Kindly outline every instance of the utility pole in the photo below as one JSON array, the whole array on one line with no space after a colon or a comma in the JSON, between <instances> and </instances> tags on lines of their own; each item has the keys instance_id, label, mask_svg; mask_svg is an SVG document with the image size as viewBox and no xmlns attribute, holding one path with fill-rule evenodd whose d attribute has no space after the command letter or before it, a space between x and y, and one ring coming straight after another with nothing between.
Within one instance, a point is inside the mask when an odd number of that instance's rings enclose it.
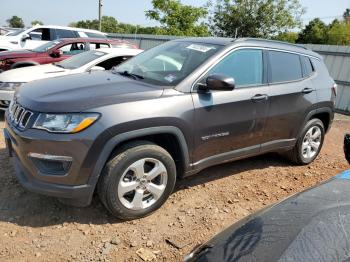
<instances>
[{"instance_id":1,"label":"utility pole","mask_svg":"<svg viewBox=\"0 0 350 262\"><path fill-rule=\"evenodd\" d=\"M103 3L102 5L102 0L99 0L99 14L98 12L99 18L99 31L103 30L102 29L102 9Z\"/></svg>"}]
</instances>

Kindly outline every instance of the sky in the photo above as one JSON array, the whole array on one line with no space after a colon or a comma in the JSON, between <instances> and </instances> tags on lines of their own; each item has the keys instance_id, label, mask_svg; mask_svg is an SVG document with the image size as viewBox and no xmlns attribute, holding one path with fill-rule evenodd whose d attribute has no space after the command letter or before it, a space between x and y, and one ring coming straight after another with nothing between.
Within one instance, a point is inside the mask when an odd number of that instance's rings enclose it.
<instances>
[{"instance_id":1,"label":"sky","mask_svg":"<svg viewBox=\"0 0 350 262\"><path fill-rule=\"evenodd\" d=\"M98 0L0 0L0 25L6 25L6 20L11 16L16 15L22 18L28 27L31 21L36 20L42 21L46 24L65 26L74 21L89 19L96 19L98 16ZM103 0L103 15L113 16L120 22L136 24L144 26L153 26L158 24L156 22L149 20L145 17L145 11L152 9L151 0ZM312 18L319 17L327 23L331 22L335 18L340 18L346 8L350 8L350 0L300 0L302 5L307 9L306 13L303 17L304 24L311 20ZM182 3L197 6L204 5L208 0L181 0Z\"/></svg>"}]
</instances>

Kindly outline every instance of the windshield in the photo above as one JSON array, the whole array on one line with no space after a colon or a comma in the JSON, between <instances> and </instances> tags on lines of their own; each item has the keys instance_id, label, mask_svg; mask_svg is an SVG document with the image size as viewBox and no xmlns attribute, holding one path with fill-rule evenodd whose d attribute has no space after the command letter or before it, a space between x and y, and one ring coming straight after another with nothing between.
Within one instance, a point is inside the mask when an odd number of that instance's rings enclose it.
<instances>
[{"instance_id":1,"label":"windshield","mask_svg":"<svg viewBox=\"0 0 350 262\"><path fill-rule=\"evenodd\" d=\"M107 55L107 53L100 51L93 50L85 52L73 56L69 58L58 63L53 64L55 65L66 69L75 69L83 66L103 56Z\"/></svg>"},{"instance_id":2,"label":"windshield","mask_svg":"<svg viewBox=\"0 0 350 262\"><path fill-rule=\"evenodd\" d=\"M51 41L49 42L44 44L34 49L32 49L32 51L37 52L45 52L52 48L61 42L59 41Z\"/></svg>"},{"instance_id":3,"label":"windshield","mask_svg":"<svg viewBox=\"0 0 350 262\"><path fill-rule=\"evenodd\" d=\"M114 73L118 73L123 75L132 77L139 80L159 85L173 86L179 83L196 69L200 65L219 50L221 46L212 44L185 42L178 42L174 41L172 42L168 42L147 51L125 62L114 69Z\"/></svg>"},{"instance_id":4,"label":"windshield","mask_svg":"<svg viewBox=\"0 0 350 262\"><path fill-rule=\"evenodd\" d=\"M6 34L6 36L16 36L20 34L26 30L24 29L20 29L13 32L9 32L11 33Z\"/></svg>"}]
</instances>

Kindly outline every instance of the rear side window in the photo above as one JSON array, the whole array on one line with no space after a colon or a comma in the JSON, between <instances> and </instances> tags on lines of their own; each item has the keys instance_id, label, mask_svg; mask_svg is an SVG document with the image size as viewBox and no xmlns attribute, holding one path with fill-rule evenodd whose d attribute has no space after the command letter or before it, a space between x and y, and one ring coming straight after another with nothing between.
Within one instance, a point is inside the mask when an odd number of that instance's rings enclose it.
<instances>
[{"instance_id":1,"label":"rear side window","mask_svg":"<svg viewBox=\"0 0 350 262\"><path fill-rule=\"evenodd\" d=\"M262 50L250 49L242 49L234 52L226 57L221 61L212 69L210 71L207 75L214 74L223 74L234 78L237 87L243 86L256 85L261 85L263 82L263 55Z\"/></svg>"},{"instance_id":2,"label":"rear side window","mask_svg":"<svg viewBox=\"0 0 350 262\"><path fill-rule=\"evenodd\" d=\"M56 38L58 39L63 38L75 38L76 36L74 32L70 30L56 29L55 30L56 34Z\"/></svg>"},{"instance_id":3,"label":"rear side window","mask_svg":"<svg viewBox=\"0 0 350 262\"><path fill-rule=\"evenodd\" d=\"M297 80L302 78L302 69L300 60L299 55L284 52L274 51L269 51L270 76L270 81L271 83L291 81Z\"/></svg>"},{"instance_id":4,"label":"rear side window","mask_svg":"<svg viewBox=\"0 0 350 262\"><path fill-rule=\"evenodd\" d=\"M87 37L92 38L105 38L107 37L103 34L93 33L89 32L85 32L85 35L86 33Z\"/></svg>"},{"instance_id":5,"label":"rear side window","mask_svg":"<svg viewBox=\"0 0 350 262\"><path fill-rule=\"evenodd\" d=\"M304 77L307 77L311 75L314 71L314 69L310 59L308 57L302 56L301 55L301 59L304 69Z\"/></svg>"},{"instance_id":6,"label":"rear side window","mask_svg":"<svg viewBox=\"0 0 350 262\"><path fill-rule=\"evenodd\" d=\"M110 45L106 43L90 43L90 50L93 50L103 48L110 48Z\"/></svg>"}]
</instances>

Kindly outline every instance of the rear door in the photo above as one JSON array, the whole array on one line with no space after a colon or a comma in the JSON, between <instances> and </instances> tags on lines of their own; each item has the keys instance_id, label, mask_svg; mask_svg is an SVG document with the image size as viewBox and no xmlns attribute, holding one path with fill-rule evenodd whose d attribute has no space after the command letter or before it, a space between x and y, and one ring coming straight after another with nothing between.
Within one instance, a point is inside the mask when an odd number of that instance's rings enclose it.
<instances>
[{"instance_id":1,"label":"rear door","mask_svg":"<svg viewBox=\"0 0 350 262\"><path fill-rule=\"evenodd\" d=\"M307 114L312 108L316 101L316 92L312 85L310 78L310 74L306 74L302 61L302 56L297 54L283 51L273 51L268 51L269 77L270 88L269 91L270 105L269 114L266 123L263 140L262 150L268 150L272 148L288 146L293 145Z\"/></svg>"},{"instance_id":2,"label":"rear door","mask_svg":"<svg viewBox=\"0 0 350 262\"><path fill-rule=\"evenodd\" d=\"M236 88L232 91L211 91L207 93L193 92L193 99L195 110L195 142L196 148L194 154L194 162L200 163L216 155L217 159L221 157L227 157L218 155L229 152L229 155L234 157L242 155L257 153L260 149L260 145L263 133L264 124L268 110L268 94L267 76L264 69L264 54L262 50L258 49L246 49L239 49L228 55L216 64L199 82L205 82L206 76L216 73L222 74L233 77L236 83Z\"/></svg>"}]
</instances>

